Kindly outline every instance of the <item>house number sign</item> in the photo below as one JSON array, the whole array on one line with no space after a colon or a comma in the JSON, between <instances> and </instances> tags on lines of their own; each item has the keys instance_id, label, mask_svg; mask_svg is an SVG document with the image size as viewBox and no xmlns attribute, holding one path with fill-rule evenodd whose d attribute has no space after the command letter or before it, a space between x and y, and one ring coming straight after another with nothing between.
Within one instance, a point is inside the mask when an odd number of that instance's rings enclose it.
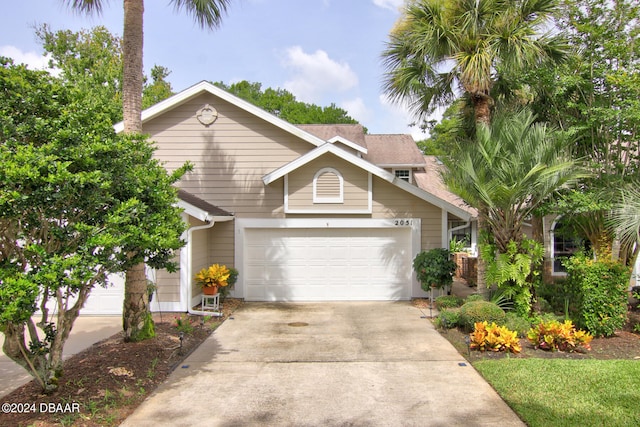
<instances>
[{"instance_id":1,"label":"house number sign","mask_svg":"<svg viewBox=\"0 0 640 427\"><path fill-rule=\"evenodd\" d=\"M411 219L395 219L394 221L394 225L397 226L412 226L413 224L413 220Z\"/></svg>"}]
</instances>

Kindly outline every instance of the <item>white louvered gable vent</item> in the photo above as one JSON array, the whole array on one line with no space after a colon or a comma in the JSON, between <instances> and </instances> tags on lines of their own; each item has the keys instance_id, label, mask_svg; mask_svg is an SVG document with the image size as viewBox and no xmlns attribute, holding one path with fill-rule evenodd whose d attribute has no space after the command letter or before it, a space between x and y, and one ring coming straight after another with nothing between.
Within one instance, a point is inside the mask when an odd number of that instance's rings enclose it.
<instances>
[{"instance_id":1,"label":"white louvered gable vent","mask_svg":"<svg viewBox=\"0 0 640 427\"><path fill-rule=\"evenodd\" d=\"M343 177L338 171L332 168L324 168L317 172L313 181L313 198L314 203L343 203Z\"/></svg>"}]
</instances>

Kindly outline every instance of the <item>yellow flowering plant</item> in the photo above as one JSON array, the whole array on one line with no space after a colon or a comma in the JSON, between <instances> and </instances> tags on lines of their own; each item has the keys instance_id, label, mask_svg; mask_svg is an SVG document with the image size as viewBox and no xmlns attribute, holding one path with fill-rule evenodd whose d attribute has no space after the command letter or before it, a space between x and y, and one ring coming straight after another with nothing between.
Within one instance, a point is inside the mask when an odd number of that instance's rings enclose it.
<instances>
[{"instance_id":1,"label":"yellow flowering plant","mask_svg":"<svg viewBox=\"0 0 640 427\"><path fill-rule=\"evenodd\" d=\"M213 286L226 287L228 284L228 280L230 276L230 270L224 265L214 264L206 268L204 268L198 272L195 276L195 281L202 287L215 287Z\"/></svg>"}]
</instances>

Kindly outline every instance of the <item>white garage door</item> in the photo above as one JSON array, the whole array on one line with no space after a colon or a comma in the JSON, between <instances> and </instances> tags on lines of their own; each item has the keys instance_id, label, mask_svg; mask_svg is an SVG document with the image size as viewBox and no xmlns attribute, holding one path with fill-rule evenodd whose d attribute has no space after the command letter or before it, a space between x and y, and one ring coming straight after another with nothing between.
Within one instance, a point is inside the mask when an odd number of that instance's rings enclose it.
<instances>
[{"instance_id":1,"label":"white garage door","mask_svg":"<svg viewBox=\"0 0 640 427\"><path fill-rule=\"evenodd\" d=\"M97 286L93 288L84 306L81 311L81 315L122 315L124 292L124 274L113 274L109 276L110 286L105 288Z\"/></svg>"},{"instance_id":2,"label":"white garage door","mask_svg":"<svg viewBox=\"0 0 640 427\"><path fill-rule=\"evenodd\" d=\"M250 301L312 301L335 300L392 300L409 299L411 295L411 228L323 228L301 229L279 228L275 229L245 229L245 298Z\"/></svg>"}]
</instances>

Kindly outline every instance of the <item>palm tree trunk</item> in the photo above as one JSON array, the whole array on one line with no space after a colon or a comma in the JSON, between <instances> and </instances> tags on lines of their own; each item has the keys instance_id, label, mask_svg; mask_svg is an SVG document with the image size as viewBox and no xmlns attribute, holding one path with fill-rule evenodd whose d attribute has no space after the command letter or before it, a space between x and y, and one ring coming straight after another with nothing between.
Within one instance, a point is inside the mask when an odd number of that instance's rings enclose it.
<instances>
[{"instance_id":1,"label":"palm tree trunk","mask_svg":"<svg viewBox=\"0 0 640 427\"><path fill-rule=\"evenodd\" d=\"M486 277L486 263L481 254L480 248L478 248L477 265L477 285L476 292L481 295L487 300L489 296L489 290L487 286ZM482 218L482 214L479 214L477 223L478 231L478 247L484 243L484 239L482 236L485 230L485 223Z\"/></svg>"},{"instance_id":2,"label":"palm tree trunk","mask_svg":"<svg viewBox=\"0 0 640 427\"><path fill-rule=\"evenodd\" d=\"M123 60L123 115L124 133L142 133L142 123L141 119L143 78L143 22L144 0L124 0ZM123 310L123 328L126 341L140 341L154 336L153 322L149 309L145 268L142 262L130 268L126 273L124 305Z\"/></svg>"},{"instance_id":3,"label":"palm tree trunk","mask_svg":"<svg viewBox=\"0 0 640 427\"><path fill-rule=\"evenodd\" d=\"M491 104L489 95L477 94L473 94L472 97L474 106L474 110L476 125L481 124L490 125L491 115L490 106ZM477 271L477 293L483 295L486 300L489 296L489 291L486 280L486 263L481 254L481 250L478 250ZM482 236L485 231L486 224L482 219L482 214L479 213L477 226L478 228L478 245L482 244Z\"/></svg>"},{"instance_id":4,"label":"palm tree trunk","mask_svg":"<svg viewBox=\"0 0 640 427\"><path fill-rule=\"evenodd\" d=\"M491 108L492 100L489 95L481 94L473 94L472 97L474 108L475 119L476 123L481 123L489 126L491 119Z\"/></svg>"},{"instance_id":5,"label":"palm tree trunk","mask_svg":"<svg viewBox=\"0 0 640 427\"><path fill-rule=\"evenodd\" d=\"M144 4L143 0L124 0L124 19L123 42L123 121L125 133L142 133L141 111L142 107L143 72L143 20Z\"/></svg>"},{"instance_id":6,"label":"palm tree trunk","mask_svg":"<svg viewBox=\"0 0 640 427\"><path fill-rule=\"evenodd\" d=\"M144 263L140 263L130 268L126 273L125 290L125 294L123 310L123 326L125 341L135 342L150 338L156 335L153 322L149 308L149 304L147 288L147 282Z\"/></svg>"}]
</instances>

